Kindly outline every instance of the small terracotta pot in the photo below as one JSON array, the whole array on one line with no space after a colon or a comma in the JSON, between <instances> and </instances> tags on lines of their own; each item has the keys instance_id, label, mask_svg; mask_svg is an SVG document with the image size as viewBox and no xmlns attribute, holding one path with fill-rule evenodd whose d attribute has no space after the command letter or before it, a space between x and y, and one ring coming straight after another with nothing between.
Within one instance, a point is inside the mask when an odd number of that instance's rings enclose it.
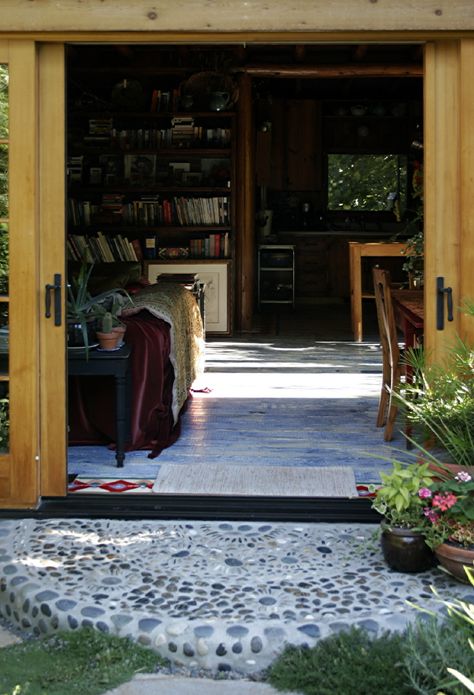
<instances>
[{"instance_id":1,"label":"small terracotta pot","mask_svg":"<svg viewBox=\"0 0 474 695\"><path fill-rule=\"evenodd\" d=\"M117 333L111 332L106 333L98 332L96 333L99 343L100 347L104 350L114 350L117 345Z\"/></svg>"},{"instance_id":2,"label":"small terracotta pot","mask_svg":"<svg viewBox=\"0 0 474 695\"><path fill-rule=\"evenodd\" d=\"M124 335L126 331L126 326L120 325L121 326L116 326L112 328L112 332L117 336L117 341L116 345L117 347L121 345L124 341Z\"/></svg>"},{"instance_id":3,"label":"small terracotta pot","mask_svg":"<svg viewBox=\"0 0 474 695\"><path fill-rule=\"evenodd\" d=\"M426 544L424 536L419 532L409 528L384 527L381 538L381 542L384 559L391 568L397 571L407 573L412 573L424 571L434 566L435 562L435 557L433 552Z\"/></svg>"},{"instance_id":4,"label":"small terracotta pot","mask_svg":"<svg viewBox=\"0 0 474 695\"><path fill-rule=\"evenodd\" d=\"M469 583L469 579L464 568L467 566L473 569L474 557L474 548L466 548L455 543L445 542L435 548L434 552L441 565L460 581L465 583Z\"/></svg>"}]
</instances>

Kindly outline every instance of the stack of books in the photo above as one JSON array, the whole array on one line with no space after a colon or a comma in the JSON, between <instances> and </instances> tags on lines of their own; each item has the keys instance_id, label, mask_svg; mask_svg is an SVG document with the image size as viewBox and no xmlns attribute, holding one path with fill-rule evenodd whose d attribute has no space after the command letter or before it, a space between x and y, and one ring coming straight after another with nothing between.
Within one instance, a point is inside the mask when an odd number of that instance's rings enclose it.
<instances>
[{"instance_id":1,"label":"stack of books","mask_svg":"<svg viewBox=\"0 0 474 695\"><path fill-rule=\"evenodd\" d=\"M172 130L171 139L173 147L189 147L195 138L194 121L192 117L185 116L181 117L176 117L172 119Z\"/></svg>"}]
</instances>

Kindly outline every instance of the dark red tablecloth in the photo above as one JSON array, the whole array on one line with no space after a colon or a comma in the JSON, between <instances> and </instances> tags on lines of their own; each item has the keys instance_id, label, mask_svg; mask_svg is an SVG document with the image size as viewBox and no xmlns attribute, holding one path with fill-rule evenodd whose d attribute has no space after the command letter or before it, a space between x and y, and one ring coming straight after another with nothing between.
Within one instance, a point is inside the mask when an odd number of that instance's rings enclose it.
<instances>
[{"instance_id":1,"label":"dark red tablecloth","mask_svg":"<svg viewBox=\"0 0 474 695\"><path fill-rule=\"evenodd\" d=\"M174 370L169 360L170 346L170 332L168 323L151 315L147 310L123 319L127 327L125 340L132 349L131 357L132 393L130 408L130 437L125 450L151 449L150 458L157 456L162 450L175 442L180 433L180 421L173 426L172 403L172 389ZM113 444L115 437L115 390L113 377L69 377L69 445Z\"/></svg>"}]
</instances>

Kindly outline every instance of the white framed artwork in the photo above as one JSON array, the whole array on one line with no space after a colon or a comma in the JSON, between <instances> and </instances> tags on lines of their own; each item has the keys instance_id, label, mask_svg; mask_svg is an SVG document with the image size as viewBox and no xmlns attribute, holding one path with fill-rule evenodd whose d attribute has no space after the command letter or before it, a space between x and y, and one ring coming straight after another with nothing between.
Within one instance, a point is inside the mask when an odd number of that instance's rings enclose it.
<instances>
[{"instance_id":1,"label":"white framed artwork","mask_svg":"<svg viewBox=\"0 0 474 695\"><path fill-rule=\"evenodd\" d=\"M229 294L229 262L209 263L179 263L165 264L150 260L147 264L147 279L154 284L159 273L174 273L197 274L200 280L205 286L205 329L207 333L230 333Z\"/></svg>"}]
</instances>

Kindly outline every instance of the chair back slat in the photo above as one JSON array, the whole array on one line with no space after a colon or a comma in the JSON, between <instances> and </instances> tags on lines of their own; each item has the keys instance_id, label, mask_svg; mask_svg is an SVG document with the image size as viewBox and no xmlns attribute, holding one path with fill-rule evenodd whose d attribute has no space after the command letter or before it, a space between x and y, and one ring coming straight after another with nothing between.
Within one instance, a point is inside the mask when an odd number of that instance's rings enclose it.
<instances>
[{"instance_id":1,"label":"chair back slat","mask_svg":"<svg viewBox=\"0 0 474 695\"><path fill-rule=\"evenodd\" d=\"M377 419L377 426L385 425L384 439L388 441L392 438L392 433L397 411L396 405L392 399L393 390L400 383L400 350L398 342L398 336L391 294L390 272L384 269L374 267L373 272L374 290L383 362L383 381Z\"/></svg>"}]
</instances>

